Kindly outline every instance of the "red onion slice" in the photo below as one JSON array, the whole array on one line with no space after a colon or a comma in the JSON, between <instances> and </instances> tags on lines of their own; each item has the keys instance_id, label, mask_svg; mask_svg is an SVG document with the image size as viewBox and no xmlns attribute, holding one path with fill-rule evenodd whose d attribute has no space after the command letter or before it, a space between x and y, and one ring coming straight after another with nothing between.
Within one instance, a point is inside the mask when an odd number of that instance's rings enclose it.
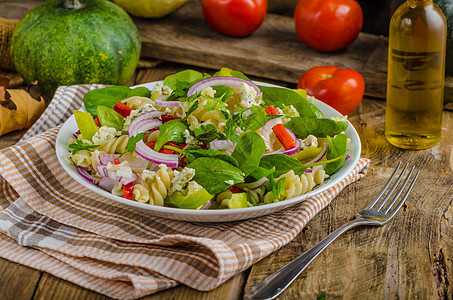
<instances>
[{"instance_id":1,"label":"red onion slice","mask_svg":"<svg viewBox=\"0 0 453 300\"><path fill-rule=\"evenodd\" d=\"M77 167L76 169L79 175L81 175L82 178L88 182L93 184L97 184L99 181L90 174L88 172L85 168Z\"/></svg>"},{"instance_id":2,"label":"red onion slice","mask_svg":"<svg viewBox=\"0 0 453 300\"><path fill-rule=\"evenodd\" d=\"M138 179L138 175L131 170L131 177L127 177L119 176L117 175L118 170L109 170L108 171L107 166L102 165L98 165L96 168L98 172L98 174L104 177L107 177L111 179L121 183L124 185L126 185L134 182Z\"/></svg>"},{"instance_id":3,"label":"red onion slice","mask_svg":"<svg viewBox=\"0 0 453 300\"><path fill-rule=\"evenodd\" d=\"M99 187L100 187L107 191L112 192L113 188L115 187L116 181L107 177L103 177L99 182Z\"/></svg>"},{"instance_id":4,"label":"red onion slice","mask_svg":"<svg viewBox=\"0 0 453 300\"><path fill-rule=\"evenodd\" d=\"M270 140L270 134L272 133L272 129L275 125L280 124L282 124L282 119L280 118L273 118L275 119L271 119L265 123L265 124L262 128L262 135L264 138L269 147L270 147L271 151L274 151Z\"/></svg>"},{"instance_id":5,"label":"red onion slice","mask_svg":"<svg viewBox=\"0 0 453 300\"><path fill-rule=\"evenodd\" d=\"M223 76L216 76L214 77L210 77L199 81L191 86L187 92L187 96L190 96L200 92L207 87L214 86L223 85L228 86L234 88L239 88L241 83L245 83L257 91L257 95L261 94L259 87L252 82L248 80L242 78Z\"/></svg>"},{"instance_id":6,"label":"red onion slice","mask_svg":"<svg viewBox=\"0 0 453 300\"><path fill-rule=\"evenodd\" d=\"M155 104L162 107L176 107L180 106L181 102L179 101L164 101L170 96L168 95L162 95L164 96L159 96L159 97L155 99Z\"/></svg>"},{"instance_id":7,"label":"red onion slice","mask_svg":"<svg viewBox=\"0 0 453 300\"><path fill-rule=\"evenodd\" d=\"M162 112L157 110L153 110L148 112L141 114L133 119L130 124L128 128L129 137L130 136L134 136L137 134L153 128L159 127L162 123L158 118L160 118L162 114ZM142 130L141 126L146 126L144 125L148 123L143 123L141 122L148 119L153 120L154 124L152 128L148 128L144 130ZM132 135L130 134L134 132L138 132Z\"/></svg>"},{"instance_id":8,"label":"red onion slice","mask_svg":"<svg viewBox=\"0 0 453 300\"><path fill-rule=\"evenodd\" d=\"M99 154L99 160L100 164L105 165L107 165L110 161L110 163L115 164L115 162L114 160L119 157L119 154L111 154L103 152L102 152L100 153Z\"/></svg>"},{"instance_id":9,"label":"red onion slice","mask_svg":"<svg viewBox=\"0 0 453 300\"><path fill-rule=\"evenodd\" d=\"M153 150L149 147L142 141L137 142L135 152L142 157L147 160L157 164L164 164L172 168L176 168L178 165L178 155L172 154L166 154L157 152ZM137 117L138 118L133 119L129 127L128 133L130 137L135 136L138 134L146 131L160 126L162 122L156 118L161 115L160 110L158 115L155 111L150 111L149 118L145 117L142 117L144 114Z\"/></svg>"},{"instance_id":10,"label":"red onion slice","mask_svg":"<svg viewBox=\"0 0 453 300\"><path fill-rule=\"evenodd\" d=\"M286 128L285 128L294 140L295 142L295 147L291 149L285 150L285 148L283 146L279 149L270 153L266 153L262 156L266 156L272 154L276 154L280 153L290 155L292 155L300 151L302 144L301 142L290 129Z\"/></svg>"}]
</instances>

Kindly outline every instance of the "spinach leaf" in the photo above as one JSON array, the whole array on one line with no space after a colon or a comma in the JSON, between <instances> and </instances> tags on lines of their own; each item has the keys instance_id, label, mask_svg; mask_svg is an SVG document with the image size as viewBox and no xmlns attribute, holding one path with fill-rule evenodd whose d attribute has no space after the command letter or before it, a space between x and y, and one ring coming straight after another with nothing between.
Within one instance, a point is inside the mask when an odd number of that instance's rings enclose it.
<instances>
[{"instance_id":1,"label":"spinach leaf","mask_svg":"<svg viewBox=\"0 0 453 300\"><path fill-rule=\"evenodd\" d=\"M252 131L247 131L240 137L234 150L232 156L236 159L239 164L239 168L243 171L246 177L251 173L259 166L260 160L266 150L266 146L262 137L256 133Z\"/></svg>"},{"instance_id":2,"label":"spinach leaf","mask_svg":"<svg viewBox=\"0 0 453 300\"><path fill-rule=\"evenodd\" d=\"M307 167L294 158L285 154L270 154L270 155L263 157L260 162L259 166L268 169L275 168L274 177L278 177L283 174L287 173L288 171L293 170L296 175L300 175L304 172Z\"/></svg>"},{"instance_id":3,"label":"spinach leaf","mask_svg":"<svg viewBox=\"0 0 453 300\"><path fill-rule=\"evenodd\" d=\"M113 108L117 102L127 98L131 90L129 87L121 86L111 86L103 88L91 90L86 93L83 98L83 102L86 109L92 116L97 116L97 106L102 105L113 109Z\"/></svg>"},{"instance_id":4,"label":"spinach leaf","mask_svg":"<svg viewBox=\"0 0 453 300\"><path fill-rule=\"evenodd\" d=\"M227 153L217 150L207 149L198 149L196 150L188 150L186 153L186 162L190 163L191 162L198 158L203 157L212 157L216 158L221 159L231 164L236 167L240 167L237 161L232 156L227 154Z\"/></svg>"},{"instance_id":5,"label":"spinach leaf","mask_svg":"<svg viewBox=\"0 0 453 300\"><path fill-rule=\"evenodd\" d=\"M241 170L225 160L212 157L199 157L185 167L195 169L195 175L193 179L195 181L206 189L211 194L216 194L238 183L244 182L244 175Z\"/></svg>"},{"instance_id":6,"label":"spinach leaf","mask_svg":"<svg viewBox=\"0 0 453 300\"><path fill-rule=\"evenodd\" d=\"M189 127L185 121L181 119L174 119L169 121L168 121L161 125L159 129L160 131L154 149L155 151L159 151L164 144L170 141L178 143L184 143L185 139L183 135L184 131L189 129Z\"/></svg>"},{"instance_id":7,"label":"spinach leaf","mask_svg":"<svg viewBox=\"0 0 453 300\"><path fill-rule=\"evenodd\" d=\"M174 91L177 87L177 82L189 83L193 83L206 77L208 76L206 75L205 75L200 72L194 70L188 69L187 69L168 76L164 79L164 85L165 85L169 87Z\"/></svg>"},{"instance_id":8,"label":"spinach leaf","mask_svg":"<svg viewBox=\"0 0 453 300\"><path fill-rule=\"evenodd\" d=\"M302 117L292 117L291 120L284 126L289 129L295 134L300 137L306 137L311 134L317 137L335 136L348 128L348 123L344 121L335 121L331 119L327 119L325 118L321 119Z\"/></svg>"},{"instance_id":9,"label":"spinach leaf","mask_svg":"<svg viewBox=\"0 0 453 300\"><path fill-rule=\"evenodd\" d=\"M277 106L281 103L285 105L291 105L298 111L300 116L318 118L322 118L324 117L321 111L313 104L305 98L298 93L290 89L277 87L259 86L259 87L263 94L262 98L268 103L271 101L275 101Z\"/></svg>"},{"instance_id":10,"label":"spinach leaf","mask_svg":"<svg viewBox=\"0 0 453 300\"><path fill-rule=\"evenodd\" d=\"M130 90L125 99L128 98L135 96L143 97L147 97L147 98L151 97L151 92L148 88L144 87L135 87L137 88L130 89Z\"/></svg>"},{"instance_id":11,"label":"spinach leaf","mask_svg":"<svg viewBox=\"0 0 453 300\"><path fill-rule=\"evenodd\" d=\"M205 124L207 125L202 125L194 129L193 134L194 132L195 139L206 144L214 140L222 137L221 133L217 132L217 128L215 125L211 124Z\"/></svg>"},{"instance_id":12,"label":"spinach leaf","mask_svg":"<svg viewBox=\"0 0 453 300\"><path fill-rule=\"evenodd\" d=\"M270 181L269 175L270 176L274 173L275 169L276 168L272 168L268 169L258 166L257 168L253 170L245 180L245 182L251 182L256 181L264 177L268 177L269 181Z\"/></svg>"},{"instance_id":13,"label":"spinach leaf","mask_svg":"<svg viewBox=\"0 0 453 300\"><path fill-rule=\"evenodd\" d=\"M123 124L124 126L125 119L111 108L101 105L100 104L97 108L97 113L99 121L102 126L112 127L116 129L117 131L121 131L123 128Z\"/></svg>"},{"instance_id":14,"label":"spinach leaf","mask_svg":"<svg viewBox=\"0 0 453 300\"><path fill-rule=\"evenodd\" d=\"M223 85L219 85L217 86L212 86L213 90L215 91L214 96L214 97L219 98L224 102L233 95L234 95L234 91L231 87Z\"/></svg>"},{"instance_id":15,"label":"spinach leaf","mask_svg":"<svg viewBox=\"0 0 453 300\"><path fill-rule=\"evenodd\" d=\"M326 174L331 175L341 167L344 163L345 159L347 155L347 134L338 134L335 138L327 137L328 141L328 148L326 153L326 157L328 160L338 158L337 160L327 163L324 170L325 170Z\"/></svg>"},{"instance_id":16,"label":"spinach leaf","mask_svg":"<svg viewBox=\"0 0 453 300\"><path fill-rule=\"evenodd\" d=\"M168 205L174 207L186 209L199 209L215 196L210 194L205 189L201 189L189 195L184 195L180 192L176 192L172 194L167 196L164 201Z\"/></svg>"},{"instance_id":17,"label":"spinach leaf","mask_svg":"<svg viewBox=\"0 0 453 300\"><path fill-rule=\"evenodd\" d=\"M264 107L258 106L252 106L250 109L252 113L249 115L247 117L243 122L243 127L247 130L253 130L251 131L257 130L264 126L267 121L272 118L276 118L281 116L267 114Z\"/></svg>"}]
</instances>

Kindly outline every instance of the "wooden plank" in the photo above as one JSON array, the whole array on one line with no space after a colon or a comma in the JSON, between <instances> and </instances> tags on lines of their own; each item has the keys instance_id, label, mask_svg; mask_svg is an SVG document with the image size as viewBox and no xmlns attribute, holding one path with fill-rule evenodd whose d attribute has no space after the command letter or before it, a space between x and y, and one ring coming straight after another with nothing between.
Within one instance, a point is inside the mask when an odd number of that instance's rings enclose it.
<instances>
[{"instance_id":1,"label":"wooden plank","mask_svg":"<svg viewBox=\"0 0 453 300\"><path fill-rule=\"evenodd\" d=\"M40 279L41 272L31 268L0 258L0 299L7 300L25 300L32 299L36 286Z\"/></svg>"},{"instance_id":2,"label":"wooden plank","mask_svg":"<svg viewBox=\"0 0 453 300\"><path fill-rule=\"evenodd\" d=\"M367 176L342 191L331 204L311 220L301 234L279 251L253 266L245 288L247 290L303 252L313 246L328 234L354 217L383 186L398 161L409 162L421 169L421 174L414 189L402 209L392 221L383 227L361 227L350 231L341 236L313 261L302 274L282 295L279 299L315 299L319 296L325 294L326 298L363 299L452 299L453 293L451 286L452 279L453 231L453 207L451 203L453 196L452 154L453 134L448 128L453 128L453 113L444 111L443 136L440 143L435 148L419 151L408 151L392 147L385 139L383 134L385 105L382 101L366 99L350 117L362 140L362 156L372 159Z\"/></svg>"},{"instance_id":3,"label":"wooden plank","mask_svg":"<svg viewBox=\"0 0 453 300\"><path fill-rule=\"evenodd\" d=\"M385 90L386 74L366 67L369 59L369 55L378 49L386 46L382 37L364 33L359 35L358 39L347 49L333 53L319 53L301 43L295 32L293 21L291 17L273 14L268 14L262 26L253 34L245 38L235 38L224 36L216 32L208 26L203 17L201 10L201 5L185 5L169 17L161 20L153 20L135 19L143 41L142 56L153 57L176 62L215 69L225 66L242 71L248 74L266 78L285 81L295 84L304 71L311 67L319 65L333 65L352 68L361 72L366 80L368 96L383 97ZM383 62L381 58L376 62Z\"/></svg>"}]
</instances>

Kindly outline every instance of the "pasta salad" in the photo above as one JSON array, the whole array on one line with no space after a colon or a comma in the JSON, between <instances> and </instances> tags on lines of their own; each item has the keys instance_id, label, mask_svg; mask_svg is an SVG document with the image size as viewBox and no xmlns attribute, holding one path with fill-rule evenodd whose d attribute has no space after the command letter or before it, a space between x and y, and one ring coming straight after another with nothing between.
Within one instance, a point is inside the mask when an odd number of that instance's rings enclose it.
<instances>
[{"instance_id":1,"label":"pasta salad","mask_svg":"<svg viewBox=\"0 0 453 300\"><path fill-rule=\"evenodd\" d=\"M75 110L74 115L79 130L69 142L69 158L83 178L115 195L146 204L187 209L228 209L243 208L273 203L300 196L314 189L340 168L348 158L347 149L349 140L344 132L349 125L345 118L325 118L320 110L311 103L304 90L292 90L286 88L256 85L240 72L223 68L218 73L211 75L188 69L166 77L163 82L157 83L152 90L142 87L111 86L86 92L83 100L86 112Z\"/></svg>"}]
</instances>

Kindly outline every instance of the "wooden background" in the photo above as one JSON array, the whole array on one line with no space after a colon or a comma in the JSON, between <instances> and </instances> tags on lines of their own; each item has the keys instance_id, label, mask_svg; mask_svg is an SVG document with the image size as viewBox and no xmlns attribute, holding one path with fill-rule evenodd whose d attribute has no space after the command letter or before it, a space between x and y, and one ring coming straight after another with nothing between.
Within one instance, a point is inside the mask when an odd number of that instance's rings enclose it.
<instances>
[{"instance_id":1,"label":"wooden background","mask_svg":"<svg viewBox=\"0 0 453 300\"><path fill-rule=\"evenodd\" d=\"M245 291L318 242L329 233L354 217L381 188L398 161L410 162L422 170L420 178L402 210L391 223L383 227L356 228L343 235L328 247L278 299L316 299L324 296L328 299L453 299L453 208L451 204L453 197L453 112L444 110L443 135L440 144L424 151L408 151L392 147L384 138L385 95L383 82L385 77L386 39L370 34L361 34L357 42L347 49L338 53L319 55L296 40L290 17L270 13L263 25L254 35L244 39L231 39L218 34L205 25L196 2L192 1L175 14L162 20L136 20L144 41L143 58L130 85L163 79L167 75L189 67L210 73L222 66L239 69L256 79L293 87L300 74L311 65L319 63L333 63L348 67L356 67L367 76L367 96L349 118L359 134L362 144L362 156L372 160L366 177L348 187L326 208L307 224L302 233L286 246L211 292L201 292L182 286L152 295L143 299L240 299ZM106 297L50 275L0 258L0 299L108 299ZM0 16L19 17L40 1L25 2L0 2ZM13 144L21 137L23 130L0 137L0 148ZM13 71L9 75L20 84L20 78Z\"/></svg>"}]
</instances>

